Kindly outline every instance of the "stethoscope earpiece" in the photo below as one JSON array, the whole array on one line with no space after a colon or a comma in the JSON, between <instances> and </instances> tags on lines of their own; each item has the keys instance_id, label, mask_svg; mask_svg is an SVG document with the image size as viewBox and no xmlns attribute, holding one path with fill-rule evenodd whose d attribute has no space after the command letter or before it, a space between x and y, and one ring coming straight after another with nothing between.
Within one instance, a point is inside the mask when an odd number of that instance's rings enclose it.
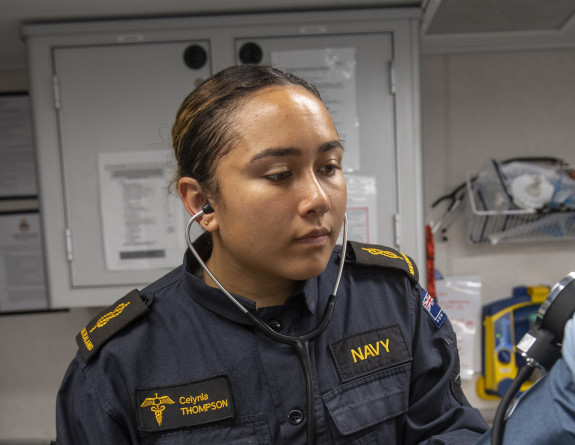
<instances>
[{"instance_id":1,"label":"stethoscope earpiece","mask_svg":"<svg viewBox=\"0 0 575 445\"><path fill-rule=\"evenodd\" d=\"M203 214L207 214L215 212L214 211L214 210L209 202L206 202L202 208Z\"/></svg>"}]
</instances>

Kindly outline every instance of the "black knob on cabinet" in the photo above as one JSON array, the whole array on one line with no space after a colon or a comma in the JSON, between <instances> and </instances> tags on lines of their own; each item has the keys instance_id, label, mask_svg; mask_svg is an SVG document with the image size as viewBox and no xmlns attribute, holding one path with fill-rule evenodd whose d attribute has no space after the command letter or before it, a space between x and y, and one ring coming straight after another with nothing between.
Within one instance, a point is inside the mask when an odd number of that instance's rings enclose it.
<instances>
[{"instance_id":1,"label":"black knob on cabinet","mask_svg":"<svg viewBox=\"0 0 575 445\"><path fill-rule=\"evenodd\" d=\"M240 49L239 54L240 61L244 64L259 64L263 57L263 52L261 48L258 44L252 42L248 42L243 45Z\"/></svg>"},{"instance_id":2,"label":"black knob on cabinet","mask_svg":"<svg viewBox=\"0 0 575 445\"><path fill-rule=\"evenodd\" d=\"M194 44L187 47L185 51L183 56L184 62L189 68L194 69L200 69L206 64L207 60L207 53L204 48L198 45Z\"/></svg>"}]
</instances>

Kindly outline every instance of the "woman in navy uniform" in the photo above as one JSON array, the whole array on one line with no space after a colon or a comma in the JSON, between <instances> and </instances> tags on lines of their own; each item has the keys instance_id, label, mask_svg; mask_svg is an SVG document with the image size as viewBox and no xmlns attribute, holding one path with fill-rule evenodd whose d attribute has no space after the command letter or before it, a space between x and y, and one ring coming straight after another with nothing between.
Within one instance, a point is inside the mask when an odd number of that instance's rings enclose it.
<instances>
[{"instance_id":1,"label":"woman in navy uniform","mask_svg":"<svg viewBox=\"0 0 575 445\"><path fill-rule=\"evenodd\" d=\"M175 180L182 201L190 215L196 215L205 232L194 243L196 251L216 278L250 316L230 300L188 250L181 266L141 291L134 290L93 319L78 335L79 352L67 371L57 400L57 441L58 445L122 444L474 444L487 427L478 411L469 406L461 390L456 339L450 323L435 301L419 286L416 266L408 256L387 247L348 242L345 258L336 242L345 217L346 186L342 168L344 149L331 118L316 89L298 77L265 66L247 65L230 67L207 79L183 101L171 131L178 168ZM336 281L339 285L331 319L320 327L322 332L300 349L273 339L255 320L282 334L296 339L320 326ZM341 278L337 278L342 260L344 264Z\"/></svg>"}]
</instances>

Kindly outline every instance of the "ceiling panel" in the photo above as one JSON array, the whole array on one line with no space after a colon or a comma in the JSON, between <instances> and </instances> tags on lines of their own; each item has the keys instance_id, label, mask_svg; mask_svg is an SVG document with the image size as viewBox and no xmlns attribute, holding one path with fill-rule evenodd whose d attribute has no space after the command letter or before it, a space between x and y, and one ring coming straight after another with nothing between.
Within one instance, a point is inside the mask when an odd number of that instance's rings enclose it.
<instances>
[{"instance_id":1,"label":"ceiling panel","mask_svg":"<svg viewBox=\"0 0 575 445\"><path fill-rule=\"evenodd\" d=\"M575 15L575 1L570 0L441 0L426 30L426 35L506 32L529 31L559 31Z\"/></svg>"}]
</instances>

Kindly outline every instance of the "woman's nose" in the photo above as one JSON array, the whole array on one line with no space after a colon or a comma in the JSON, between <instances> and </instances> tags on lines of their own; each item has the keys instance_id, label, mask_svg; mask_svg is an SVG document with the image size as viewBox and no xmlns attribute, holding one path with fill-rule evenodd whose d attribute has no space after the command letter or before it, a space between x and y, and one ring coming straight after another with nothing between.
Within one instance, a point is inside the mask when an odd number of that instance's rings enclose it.
<instances>
[{"instance_id":1,"label":"woman's nose","mask_svg":"<svg viewBox=\"0 0 575 445\"><path fill-rule=\"evenodd\" d=\"M305 215L311 212L315 212L319 214L327 213L330 208L330 200L323 184L319 180L315 174L310 174L302 181L301 188L301 196L299 206L300 215Z\"/></svg>"}]
</instances>

